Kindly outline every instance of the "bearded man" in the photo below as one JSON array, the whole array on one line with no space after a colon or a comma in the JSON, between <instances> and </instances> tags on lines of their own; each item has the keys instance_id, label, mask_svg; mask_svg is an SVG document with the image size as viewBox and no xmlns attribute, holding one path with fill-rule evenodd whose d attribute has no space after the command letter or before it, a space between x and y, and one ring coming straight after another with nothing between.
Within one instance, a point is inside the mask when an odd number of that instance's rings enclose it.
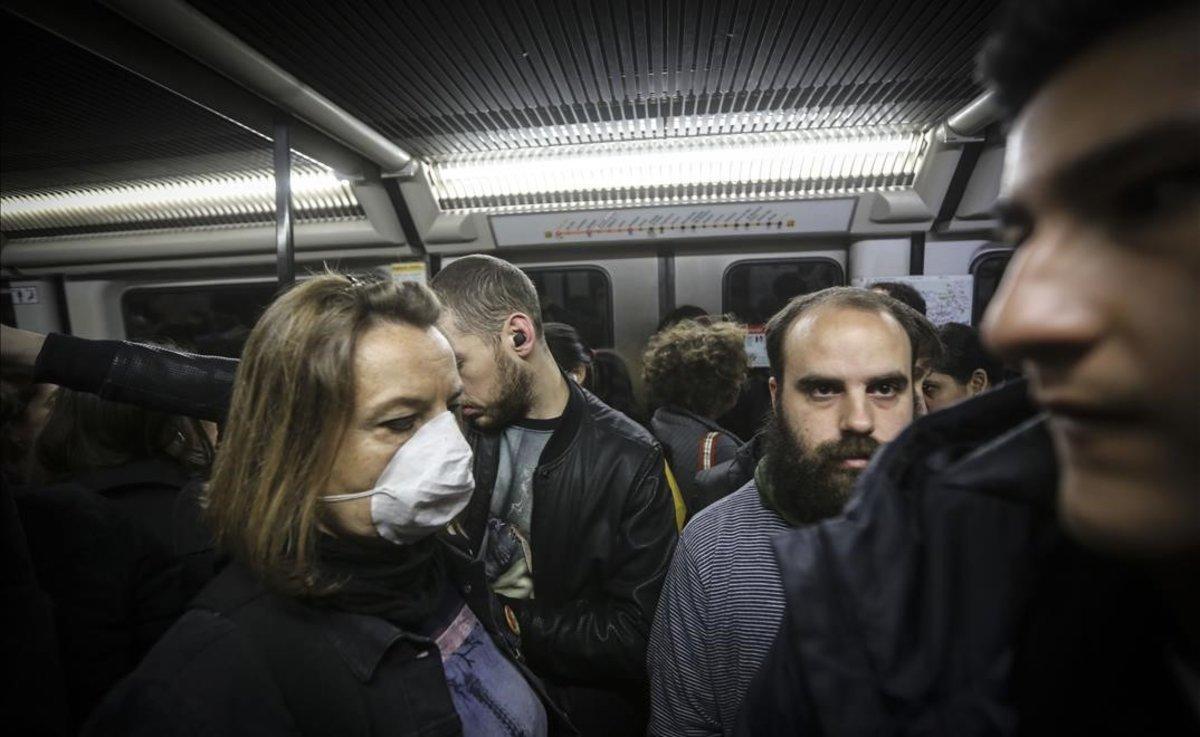
<instances>
[{"instance_id":1,"label":"bearded man","mask_svg":"<svg viewBox=\"0 0 1200 737\"><path fill-rule=\"evenodd\" d=\"M778 533L838 515L874 452L901 432L914 418L913 357L936 355L939 341L926 318L891 297L862 289L839 287L795 298L769 321L766 331L773 413L764 435L765 454L749 484L705 510L687 525L676 549L653 626L648 657L652 704L650 734L658 736L724 735L732 730L742 697L773 640L784 611L784 595L770 540Z\"/></svg>"},{"instance_id":2,"label":"bearded man","mask_svg":"<svg viewBox=\"0 0 1200 737\"><path fill-rule=\"evenodd\" d=\"M663 449L645 429L569 380L555 362L545 339L537 291L518 267L490 256L474 255L455 260L436 275L431 284L446 309L440 327L454 349L463 384L462 415L469 422L476 489L459 525L473 550L485 553L490 584L505 604L506 619L531 667L584 736L643 734L645 722L645 655L648 631L677 536L675 505L666 481Z\"/></svg>"}]
</instances>

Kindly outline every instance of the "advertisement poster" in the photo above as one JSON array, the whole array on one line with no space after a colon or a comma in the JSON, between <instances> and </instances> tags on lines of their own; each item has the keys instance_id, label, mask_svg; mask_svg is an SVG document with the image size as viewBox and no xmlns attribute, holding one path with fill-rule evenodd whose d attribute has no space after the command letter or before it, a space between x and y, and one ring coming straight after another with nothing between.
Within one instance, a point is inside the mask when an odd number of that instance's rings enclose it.
<instances>
[{"instance_id":1,"label":"advertisement poster","mask_svg":"<svg viewBox=\"0 0 1200 737\"><path fill-rule=\"evenodd\" d=\"M936 276L897 276L858 278L852 279L852 286L864 287L868 284L881 281L901 282L911 285L923 296L927 304L927 318L936 325L952 322L971 324L973 301L973 277L969 275L938 275Z\"/></svg>"}]
</instances>

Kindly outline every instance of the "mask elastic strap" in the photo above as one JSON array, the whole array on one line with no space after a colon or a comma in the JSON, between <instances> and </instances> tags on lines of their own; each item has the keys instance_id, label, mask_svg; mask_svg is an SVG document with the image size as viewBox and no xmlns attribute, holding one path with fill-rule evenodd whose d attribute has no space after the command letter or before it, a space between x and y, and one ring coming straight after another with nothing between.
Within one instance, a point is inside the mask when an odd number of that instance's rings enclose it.
<instances>
[{"instance_id":1,"label":"mask elastic strap","mask_svg":"<svg viewBox=\"0 0 1200 737\"><path fill-rule=\"evenodd\" d=\"M333 503L358 499L368 497L381 492L373 489L368 491L335 495L328 495L320 497L320 501Z\"/></svg>"}]
</instances>

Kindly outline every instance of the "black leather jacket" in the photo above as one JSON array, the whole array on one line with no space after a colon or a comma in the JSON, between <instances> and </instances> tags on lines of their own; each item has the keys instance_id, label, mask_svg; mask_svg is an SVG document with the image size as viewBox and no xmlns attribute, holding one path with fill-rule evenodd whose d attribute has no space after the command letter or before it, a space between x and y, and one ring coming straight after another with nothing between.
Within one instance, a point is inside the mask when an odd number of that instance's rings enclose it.
<instances>
[{"instance_id":1,"label":"black leather jacket","mask_svg":"<svg viewBox=\"0 0 1200 737\"><path fill-rule=\"evenodd\" d=\"M661 447L645 429L569 380L570 398L561 422L548 442L534 476L531 540L534 599L510 602L517 614L523 649L531 667L540 675L560 682L602 685L618 682L640 683L644 679L646 640L677 536L672 499L664 477L664 459ZM499 462L501 432L472 432L470 439L475 452L476 491L461 520L475 545L483 539Z\"/></svg>"}]
</instances>

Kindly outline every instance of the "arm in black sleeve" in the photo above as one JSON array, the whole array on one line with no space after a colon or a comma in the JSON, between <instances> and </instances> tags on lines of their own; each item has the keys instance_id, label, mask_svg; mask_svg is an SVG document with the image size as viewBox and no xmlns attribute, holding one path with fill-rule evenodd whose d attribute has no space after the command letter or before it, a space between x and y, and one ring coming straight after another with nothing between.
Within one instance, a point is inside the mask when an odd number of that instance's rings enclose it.
<instances>
[{"instance_id":1,"label":"arm in black sleeve","mask_svg":"<svg viewBox=\"0 0 1200 737\"><path fill-rule=\"evenodd\" d=\"M96 394L105 399L138 405L149 409L220 422L228 412L238 360L219 357L195 355L129 342L85 339L59 334L49 334L37 359L33 380L61 385L74 390Z\"/></svg>"}]
</instances>

